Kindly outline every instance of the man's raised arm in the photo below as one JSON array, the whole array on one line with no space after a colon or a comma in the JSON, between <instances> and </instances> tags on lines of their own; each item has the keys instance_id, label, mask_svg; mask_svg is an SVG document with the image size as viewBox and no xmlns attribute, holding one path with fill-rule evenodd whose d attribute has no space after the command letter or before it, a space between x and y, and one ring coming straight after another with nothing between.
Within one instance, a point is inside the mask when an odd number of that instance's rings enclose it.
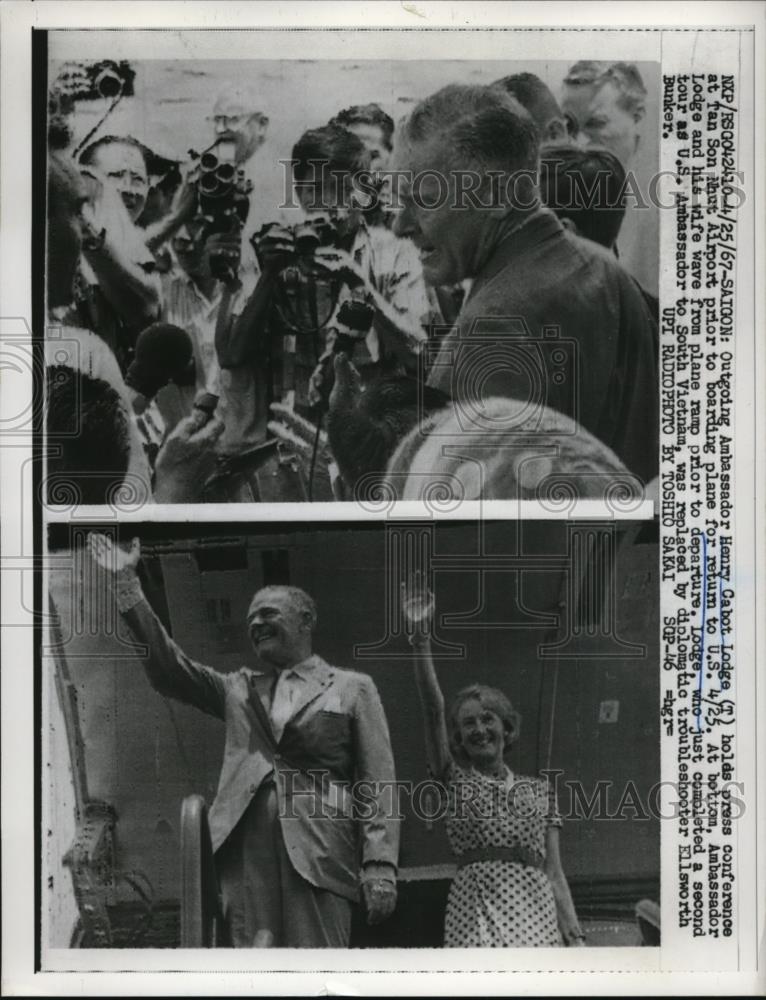
<instances>
[{"instance_id":1,"label":"man's raised arm","mask_svg":"<svg viewBox=\"0 0 766 1000\"><path fill-rule=\"evenodd\" d=\"M119 612L137 640L148 647L148 654L143 662L150 684L161 694L187 703L211 715L223 719L225 715L225 680L222 674L190 659L169 636L144 596L136 571L140 555L140 541L135 537L128 552L113 543L109 536L93 533L88 537L91 557L102 567L115 595Z\"/></svg>"}]
</instances>

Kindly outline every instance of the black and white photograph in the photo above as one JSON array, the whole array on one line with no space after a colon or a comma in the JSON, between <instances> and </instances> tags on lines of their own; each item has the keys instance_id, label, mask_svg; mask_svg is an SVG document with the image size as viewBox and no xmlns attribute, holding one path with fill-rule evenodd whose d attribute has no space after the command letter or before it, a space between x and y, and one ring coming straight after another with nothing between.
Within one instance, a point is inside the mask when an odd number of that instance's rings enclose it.
<instances>
[{"instance_id":1,"label":"black and white photograph","mask_svg":"<svg viewBox=\"0 0 766 1000\"><path fill-rule=\"evenodd\" d=\"M631 2L376 0L169 2L8 0L0 6L0 469L2 661L2 992L4 996L761 995L766 868L759 852L766 687L759 682L764 614L763 394L766 2Z\"/></svg>"},{"instance_id":2,"label":"black and white photograph","mask_svg":"<svg viewBox=\"0 0 766 1000\"><path fill-rule=\"evenodd\" d=\"M286 525L126 526L119 531L84 525L51 526L49 594L53 626L44 666L47 821L44 910L49 948L517 948L655 946L660 944L657 522L416 522L385 524L326 525L314 530Z\"/></svg>"},{"instance_id":3,"label":"black and white photograph","mask_svg":"<svg viewBox=\"0 0 766 1000\"><path fill-rule=\"evenodd\" d=\"M461 500L543 498L563 477L581 497L600 499L614 490L654 498L659 467L658 378L659 210L653 185L659 169L659 62L613 59L584 45L576 59L527 60L512 45L505 60L311 59L113 58L115 33L53 31L47 34L48 176L46 274L47 503L133 503L356 501L379 493L417 501L437 488ZM117 46L141 52L140 34L124 32Z\"/></svg>"}]
</instances>

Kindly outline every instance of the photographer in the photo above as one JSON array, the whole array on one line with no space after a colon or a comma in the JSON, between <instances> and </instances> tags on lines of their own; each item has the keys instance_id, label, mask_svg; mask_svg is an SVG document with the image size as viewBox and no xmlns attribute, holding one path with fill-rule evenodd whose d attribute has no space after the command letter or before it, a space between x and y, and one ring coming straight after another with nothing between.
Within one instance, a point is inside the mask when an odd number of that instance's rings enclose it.
<instances>
[{"instance_id":1,"label":"photographer","mask_svg":"<svg viewBox=\"0 0 766 1000\"><path fill-rule=\"evenodd\" d=\"M208 150L199 156L195 154L192 163L187 165L185 176L175 194L170 211L150 228L148 244L155 252L174 236L180 228L196 215L199 207L198 191L206 154L213 153L219 160L232 166L240 188L248 193L254 188L254 154L265 140L269 121L268 117L255 108L255 99L240 88L228 88L219 95L208 121L212 123L212 141ZM253 213L245 213L243 228L250 219L250 227L243 230L243 240L247 240L252 234Z\"/></svg>"},{"instance_id":2,"label":"photographer","mask_svg":"<svg viewBox=\"0 0 766 1000\"><path fill-rule=\"evenodd\" d=\"M415 369L426 339L429 308L419 260L413 245L383 228L366 225L363 215L376 196L368 153L361 139L340 126L331 125L306 132L293 148L292 165L295 191L306 221L291 228L275 222L262 228L253 240L262 273L254 293L237 322L217 341L221 366L230 369L250 365L269 372L269 400L264 400L264 414L271 399L288 399L299 413L316 419L331 388L333 351L344 349L366 381L382 372Z\"/></svg>"},{"instance_id":3,"label":"photographer","mask_svg":"<svg viewBox=\"0 0 766 1000\"><path fill-rule=\"evenodd\" d=\"M146 202L148 179L143 147L132 137L104 136L88 146L78 159L89 196L83 211L82 252L75 286L78 309L82 325L95 331L111 347L124 373L131 361L136 336L143 327L157 318L160 307L160 285L153 256L146 246L144 233L135 224Z\"/></svg>"},{"instance_id":4,"label":"photographer","mask_svg":"<svg viewBox=\"0 0 766 1000\"><path fill-rule=\"evenodd\" d=\"M365 221L368 225L393 226L394 213L391 207L391 194L388 180L385 175L392 154L393 146L394 121L376 102L365 105L355 105L341 111L331 119L328 124L343 127L361 139L370 157L370 166L379 188L380 196L370 208L365 211Z\"/></svg>"},{"instance_id":5,"label":"photographer","mask_svg":"<svg viewBox=\"0 0 766 1000\"><path fill-rule=\"evenodd\" d=\"M254 265L242 261L240 228L234 223L230 232L217 232L206 217L198 216L181 227L170 241L172 264L170 271L162 276L163 294L163 321L183 328L192 339L196 374L195 392L206 392L220 398L217 412L227 427L219 445L222 450L236 449L248 443L248 433L255 434L247 409L254 410L252 386L234 385L228 376L222 377L216 349L216 328L226 329L243 307L255 287L256 273ZM164 417L169 410L167 392L157 398Z\"/></svg>"}]
</instances>

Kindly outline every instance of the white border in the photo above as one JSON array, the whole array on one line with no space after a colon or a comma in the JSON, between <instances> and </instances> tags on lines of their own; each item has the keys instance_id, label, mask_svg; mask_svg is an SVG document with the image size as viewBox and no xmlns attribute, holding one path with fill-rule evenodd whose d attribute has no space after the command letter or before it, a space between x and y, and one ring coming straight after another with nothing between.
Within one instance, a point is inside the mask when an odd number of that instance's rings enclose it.
<instances>
[{"instance_id":1,"label":"white border","mask_svg":"<svg viewBox=\"0 0 766 1000\"><path fill-rule=\"evenodd\" d=\"M45 508L48 522L85 523L128 523L151 522L179 523L192 520L196 523L230 521L266 522L285 521L299 523L314 522L371 522L423 519L430 520L558 520L565 518L580 520L649 520L654 516L655 504L649 500L630 502L619 508L598 500L584 500L546 505L536 501L450 501L440 504L435 501L402 501L377 503L345 502L313 502L245 504L221 503L198 505L168 504L141 504L134 509L85 505L70 508L53 506Z\"/></svg>"},{"instance_id":2,"label":"white border","mask_svg":"<svg viewBox=\"0 0 766 1000\"><path fill-rule=\"evenodd\" d=\"M3 993L10 995L133 995L149 993L221 994L346 992L490 995L516 989L532 993L647 993L754 994L764 987L763 973L658 973L655 950L619 949L622 969L637 963L614 980L609 949L538 954L530 965L522 953L512 955L513 967L539 971L517 980L496 972L388 974L392 952L344 953L340 962L321 955L325 973L298 973L298 952L290 952L283 974L256 973L241 968L251 956L233 956L241 971L224 973L220 953L212 971L209 952L188 955L199 971L130 975L62 973L32 975L34 913L32 815L33 768L30 747L32 700L32 636L28 628L4 630L2 688L5 723L2 734L3 828ZM20 3L10 1L0 7L2 95L2 204L0 333L4 338L20 328L7 317L30 317L29 230L31 171L29 140L30 62L30 27L123 27L137 22L155 27L245 27L371 26L472 28L549 25L577 29L619 24L630 28L756 25L755 92L761 101L757 114L756 141L756 264L764 262L763 183L764 4L760 3L489 3L477 4L453 3L258 3L215 5L208 3ZM763 452L743 437L748 415L761 431L764 395L764 353L762 335L752 370L757 393L753 409L739 409L737 554L738 568L755 570L755 556L764 559L764 526L761 510L752 500L765 495ZM4 440L0 461L0 506L3 512L4 559L32 565L29 446L21 439L11 449ZM752 917L752 955L763 938L764 873L761 861L750 886L740 886L749 902L743 915ZM756 658L755 627L764 621L763 592L739 586L738 619L753 625L745 639ZM3 621L14 621L25 604L24 572L2 574ZM418 952L409 957L420 968L467 968L471 953ZM17 376L6 383L0 402L3 416L19 412L19 399L29 395L29 384ZM528 31L523 36L523 54L531 59L550 34ZM762 723L753 734L752 788L758 777L756 763L765 750ZM766 711L762 682L749 705L753 723ZM764 331L763 285L756 288L755 329ZM243 520L255 512L227 504L227 519ZM752 387L746 371L737 380L745 401L751 397ZM494 969L512 968L508 953L491 956ZM131 952L117 954L116 968L131 968ZM146 968L153 953L142 951L136 965ZM68 952L67 964L89 957ZM764 803L760 799L758 818L765 829ZM555 975L553 968L570 969L568 975ZM489 967L487 952L481 952L482 966ZM749 703L739 692L743 713ZM599 35L611 44L615 36ZM740 760L746 743L740 738Z\"/></svg>"}]
</instances>

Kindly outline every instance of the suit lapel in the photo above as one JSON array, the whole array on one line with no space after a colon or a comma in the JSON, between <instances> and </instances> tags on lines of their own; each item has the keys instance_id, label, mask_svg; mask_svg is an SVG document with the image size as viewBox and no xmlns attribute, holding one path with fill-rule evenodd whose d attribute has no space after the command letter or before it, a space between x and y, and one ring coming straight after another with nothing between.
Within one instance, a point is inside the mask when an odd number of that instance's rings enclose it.
<instances>
[{"instance_id":1,"label":"suit lapel","mask_svg":"<svg viewBox=\"0 0 766 1000\"><path fill-rule=\"evenodd\" d=\"M300 692L293 703L289 722L293 719L321 694L331 683L334 671L319 657L314 655L312 668L301 672Z\"/></svg>"}]
</instances>

